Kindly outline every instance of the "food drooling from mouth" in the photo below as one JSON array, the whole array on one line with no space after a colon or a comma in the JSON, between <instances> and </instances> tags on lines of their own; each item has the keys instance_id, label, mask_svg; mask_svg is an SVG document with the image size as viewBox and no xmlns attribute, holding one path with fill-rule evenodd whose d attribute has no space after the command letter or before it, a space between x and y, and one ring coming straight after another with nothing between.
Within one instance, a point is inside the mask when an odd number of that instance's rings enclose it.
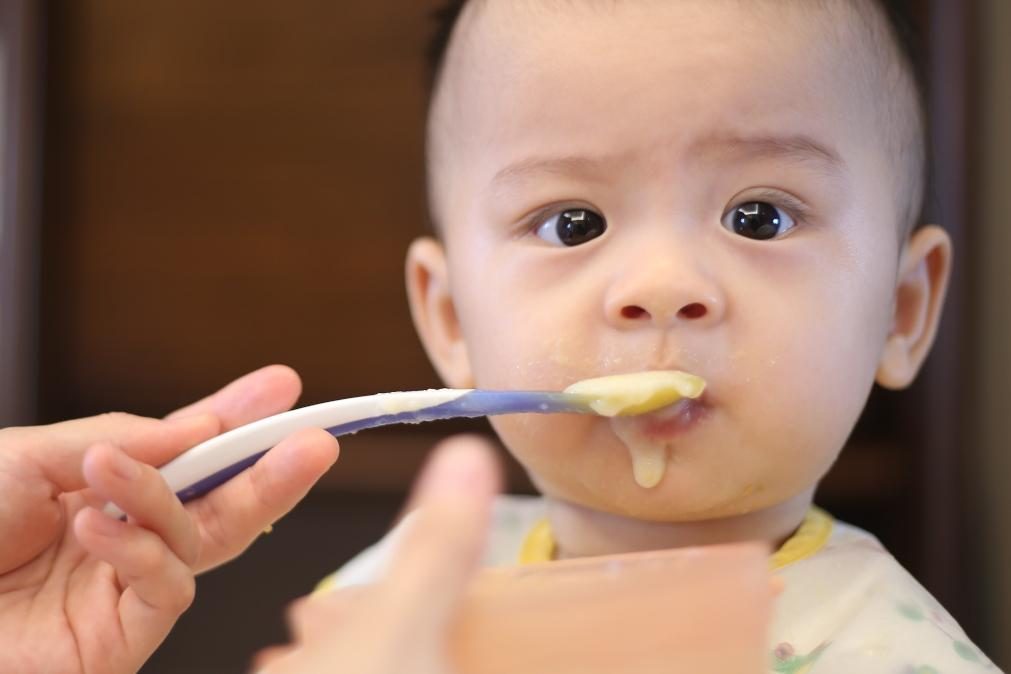
<instances>
[{"instance_id":1,"label":"food drooling from mouth","mask_svg":"<svg viewBox=\"0 0 1011 674\"><path fill-rule=\"evenodd\" d=\"M629 450L634 480L640 486L647 489L652 488L659 484L665 474L668 457L668 449L665 444L641 438L627 423L621 423L616 418L612 422L612 428L617 436Z\"/></svg>"},{"instance_id":2,"label":"food drooling from mouth","mask_svg":"<svg viewBox=\"0 0 1011 674\"><path fill-rule=\"evenodd\" d=\"M672 437L685 430L700 417L703 409L698 400L705 387L705 380L695 375L678 371L647 371L585 380L568 387L565 392L587 397L590 407L599 414L611 417L612 430L629 451L633 476L636 483L646 489L655 487L662 481L668 464Z\"/></svg>"}]
</instances>

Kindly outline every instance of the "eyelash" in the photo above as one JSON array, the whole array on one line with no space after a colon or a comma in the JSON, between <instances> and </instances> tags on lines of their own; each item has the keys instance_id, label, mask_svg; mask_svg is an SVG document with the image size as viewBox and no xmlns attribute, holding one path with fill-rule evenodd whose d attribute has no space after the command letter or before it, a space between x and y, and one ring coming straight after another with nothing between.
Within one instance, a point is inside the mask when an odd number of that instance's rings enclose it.
<instances>
[{"instance_id":1,"label":"eyelash","mask_svg":"<svg viewBox=\"0 0 1011 674\"><path fill-rule=\"evenodd\" d=\"M518 235L525 235L536 234L538 228L550 218L569 210L582 209L592 210L599 213L603 214L602 210L594 206L591 206L585 203L574 202L561 202L544 207L521 219L518 229Z\"/></svg>"},{"instance_id":2,"label":"eyelash","mask_svg":"<svg viewBox=\"0 0 1011 674\"><path fill-rule=\"evenodd\" d=\"M740 198L736 198L724 212L724 214L745 204L753 202L765 202L786 211L794 220L798 224L811 222L812 211L805 203L792 195L775 189L765 188Z\"/></svg>"}]
</instances>

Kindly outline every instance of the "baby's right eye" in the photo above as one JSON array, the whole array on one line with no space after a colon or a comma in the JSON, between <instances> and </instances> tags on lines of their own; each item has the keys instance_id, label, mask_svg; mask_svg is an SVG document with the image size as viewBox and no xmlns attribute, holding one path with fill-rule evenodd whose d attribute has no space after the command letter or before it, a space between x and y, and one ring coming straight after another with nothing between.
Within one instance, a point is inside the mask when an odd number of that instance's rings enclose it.
<instances>
[{"instance_id":1,"label":"baby's right eye","mask_svg":"<svg viewBox=\"0 0 1011 674\"><path fill-rule=\"evenodd\" d=\"M585 243L602 235L607 227L606 221L602 215L589 209L569 209L553 215L537 227L536 232L537 236L554 245L575 246Z\"/></svg>"}]
</instances>

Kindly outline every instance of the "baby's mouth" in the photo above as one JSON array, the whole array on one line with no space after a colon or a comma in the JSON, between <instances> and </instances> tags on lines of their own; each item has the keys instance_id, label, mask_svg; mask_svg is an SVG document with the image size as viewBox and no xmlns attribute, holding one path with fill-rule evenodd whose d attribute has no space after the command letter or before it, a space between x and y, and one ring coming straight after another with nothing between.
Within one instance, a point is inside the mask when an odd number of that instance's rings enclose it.
<instances>
[{"instance_id":1,"label":"baby's mouth","mask_svg":"<svg viewBox=\"0 0 1011 674\"><path fill-rule=\"evenodd\" d=\"M708 415L708 406L704 397L697 398L684 398L673 404L650 413L626 418L624 425L643 440L651 440L657 442L668 442L681 435L688 432Z\"/></svg>"},{"instance_id":2,"label":"baby's mouth","mask_svg":"<svg viewBox=\"0 0 1011 674\"><path fill-rule=\"evenodd\" d=\"M676 440L700 424L708 414L709 406L703 397L695 399L686 398L659 410L638 416L615 417L609 420L613 431L629 451L634 479L639 486L647 489L657 486L663 479Z\"/></svg>"}]
</instances>

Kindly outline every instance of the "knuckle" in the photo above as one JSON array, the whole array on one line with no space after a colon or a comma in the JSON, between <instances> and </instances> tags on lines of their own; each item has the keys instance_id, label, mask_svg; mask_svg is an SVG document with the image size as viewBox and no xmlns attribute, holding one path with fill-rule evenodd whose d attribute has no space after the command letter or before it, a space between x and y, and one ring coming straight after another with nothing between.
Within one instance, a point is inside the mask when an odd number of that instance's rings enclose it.
<instances>
[{"instance_id":1,"label":"knuckle","mask_svg":"<svg viewBox=\"0 0 1011 674\"><path fill-rule=\"evenodd\" d=\"M178 587L170 594L170 609L176 612L181 613L185 611L193 604L196 594L196 584L192 575L186 575L182 581L178 583Z\"/></svg>"},{"instance_id":2,"label":"knuckle","mask_svg":"<svg viewBox=\"0 0 1011 674\"><path fill-rule=\"evenodd\" d=\"M258 462L252 466L249 472L251 490L256 501L257 507L269 512L273 510L273 503L271 497L276 491L274 481L274 477L270 471L266 470L262 462Z\"/></svg>"},{"instance_id":3,"label":"knuckle","mask_svg":"<svg viewBox=\"0 0 1011 674\"><path fill-rule=\"evenodd\" d=\"M198 529L202 534L202 538L230 558L241 550L233 537L225 526L221 515L216 507L212 498L205 497L191 502Z\"/></svg>"},{"instance_id":4,"label":"knuckle","mask_svg":"<svg viewBox=\"0 0 1011 674\"><path fill-rule=\"evenodd\" d=\"M196 524L184 509L183 513L186 520L185 527L181 542L182 548L180 555L181 560L189 567L193 567L198 561L200 556L201 544L199 529Z\"/></svg>"},{"instance_id":5,"label":"knuckle","mask_svg":"<svg viewBox=\"0 0 1011 674\"><path fill-rule=\"evenodd\" d=\"M163 574L168 567L169 557L169 553L165 546L152 540L138 546L134 552L134 566L137 574L148 577Z\"/></svg>"},{"instance_id":6,"label":"knuckle","mask_svg":"<svg viewBox=\"0 0 1011 674\"><path fill-rule=\"evenodd\" d=\"M142 501L152 504L157 504L161 509L176 499L175 495L162 473L155 467L141 460L131 458L139 470L139 480L138 495Z\"/></svg>"}]
</instances>

